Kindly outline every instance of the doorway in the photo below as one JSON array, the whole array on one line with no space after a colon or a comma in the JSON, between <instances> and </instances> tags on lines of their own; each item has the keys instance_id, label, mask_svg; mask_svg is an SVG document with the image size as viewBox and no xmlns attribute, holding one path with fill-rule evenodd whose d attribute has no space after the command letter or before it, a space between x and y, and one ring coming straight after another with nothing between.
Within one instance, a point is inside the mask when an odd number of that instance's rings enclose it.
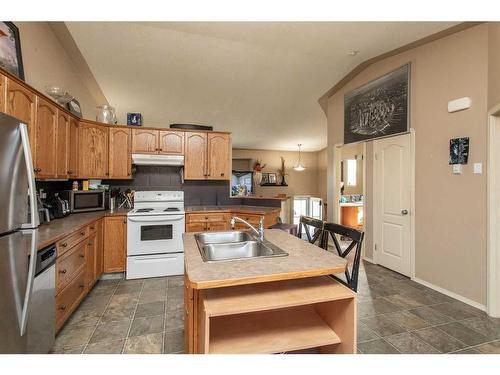
<instances>
[{"instance_id":1,"label":"doorway","mask_svg":"<svg viewBox=\"0 0 500 375\"><path fill-rule=\"evenodd\" d=\"M488 137L488 174L487 172L488 195L488 216L488 242L487 246L488 250L488 266L487 271L488 275L487 284L487 307L488 315L495 317L500 317L500 219L500 103L493 110L489 112Z\"/></svg>"},{"instance_id":2,"label":"doorway","mask_svg":"<svg viewBox=\"0 0 500 375\"><path fill-rule=\"evenodd\" d=\"M411 133L408 134L376 140L373 144L373 219L374 259L376 263L409 277L414 277L414 194L414 138Z\"/></svg>"}]
</instances>

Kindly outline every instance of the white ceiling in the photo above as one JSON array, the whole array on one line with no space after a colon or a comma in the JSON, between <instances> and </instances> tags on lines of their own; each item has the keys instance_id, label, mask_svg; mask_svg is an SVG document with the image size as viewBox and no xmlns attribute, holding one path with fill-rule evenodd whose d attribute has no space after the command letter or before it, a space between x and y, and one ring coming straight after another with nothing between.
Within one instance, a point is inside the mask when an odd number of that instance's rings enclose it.
<instances>
[{"instance_id":1,"label":"white ceiling","mask_svg":"<svg viewBox=\"0 0 500 375\"><path fill-rule=\"evenodd\" d=\"M68 28L110 104L116 107L120 123L126 123L126 112L142 112L145 125L166 126L171 123L196 123L213 125L216 130L225 130L233 132L233 147L282 150L296 150L298 143L302 143L304 151L314 151L326 147L326 118L317 101L320 97L354 67L365 60L454 25L448 22L239 22L166 22L162 23L122 22L68 22ZM352 57L347 54L352 50L360 50L359 55Z\"/></svg>"}]
</instances>

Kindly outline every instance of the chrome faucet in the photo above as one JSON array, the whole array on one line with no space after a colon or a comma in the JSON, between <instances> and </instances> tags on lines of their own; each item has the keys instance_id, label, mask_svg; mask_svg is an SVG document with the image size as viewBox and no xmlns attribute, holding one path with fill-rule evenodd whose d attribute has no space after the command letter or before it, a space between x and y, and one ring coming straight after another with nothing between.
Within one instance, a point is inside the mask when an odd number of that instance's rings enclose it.
<instances>
[{"instance_id":1,"label":"chrome faucet","mask_svg":"<svg viewBox=\"0 0 500 375\"><path fill-rule=\"evenodd\" d=\"M259 228L257 229L249 223L246 221L236 216L235 216L231 218L231 226L233 230L234 228L236 220L244 224L250 228L258 237L259 241L264 241L264 217L261 217L259 224Z\"/></svg>"}]
</instances>

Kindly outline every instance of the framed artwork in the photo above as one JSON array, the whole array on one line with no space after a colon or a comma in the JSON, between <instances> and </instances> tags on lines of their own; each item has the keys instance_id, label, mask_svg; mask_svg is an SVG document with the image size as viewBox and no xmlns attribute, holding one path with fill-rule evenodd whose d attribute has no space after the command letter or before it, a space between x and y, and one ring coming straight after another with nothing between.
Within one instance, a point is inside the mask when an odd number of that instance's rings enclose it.
<instances>
[{"instance_id":1,"label":"framed artwork","mask_svg":"<svg viewBox=\"0 0 500 375\"><path fill-rule=\"evenodd\" d=\"M344 97L344 144L354 143L397 134L409 132L409 111L410 65L409 63L348 93Z\"/></svg>"},{"instance_id":2,"label":"framed artwork","mask_svg":"<svg viewBox=\"0 0 500 375\"><path fill-rule=\"evenodd\" d=\"M275 173L269 173L268 176L268 183L271 184L276 184L277 182L277 174Z\"/></svg>"},{"instance_id":3,"label":"framed artwork","mask_svg":"<svg viewBox=\"0 0 500 375\"><path fill-rule=\"evenodd\" d=\"M142 114L140 113L127 113L127 125L136 126L142 126Z\"/></svg>"},{"instance_id":4,"label":"framed artwork","mask_svg":"<svg viewBox=\"0 0 500 375\"><path fill-rule=\"evenodd\" d=\"M449 165L458 164L468 164L469 148L469 137L464 137L462 138L450 139L450 148L449 161Z\"/></svg>"},{"instance_id":5,"label":"framed artwork","mask_svg":"<svg viewBox=\"0 0 500 375\"><path fill-rule=\"evenodd\" d=\"M78 101L79 100L77 100L73 98L70 102L67 103L67 109L73 114L80 118L82 118L82 113L80 105Z\"/></svg>"},{"instance_id":6,"label":"framed artwork","mask_svg":"<svg viewBox=\"0 0 500 375\"><path fill-rule=\"evenodd\" d=\"M11 22L0 21L0 67L24 81L24 73L19 32L18 28Z\"/></svg>"}]
</instances>

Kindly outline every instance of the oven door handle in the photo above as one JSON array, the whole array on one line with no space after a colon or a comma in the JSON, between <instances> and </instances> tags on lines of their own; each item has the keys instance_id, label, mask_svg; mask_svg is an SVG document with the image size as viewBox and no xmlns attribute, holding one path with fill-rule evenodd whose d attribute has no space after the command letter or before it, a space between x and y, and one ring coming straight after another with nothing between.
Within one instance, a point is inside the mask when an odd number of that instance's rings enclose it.
<instances>
[{"instance_id":1,"label":"oven door handle","mask_svg":"<svg viewBox=\"0 0 500 375\"><path fill-rule=\"evenodd\" d=\"M140 223L147 222L151 223L152 222L165 222L178 221L184 219L184 218L183 214L182 216L169 216L168 218L164 217L160 218L156 217L140 217L142 218L136 217L128 217L128 221Z\"/></svg>"}]
</instances>

